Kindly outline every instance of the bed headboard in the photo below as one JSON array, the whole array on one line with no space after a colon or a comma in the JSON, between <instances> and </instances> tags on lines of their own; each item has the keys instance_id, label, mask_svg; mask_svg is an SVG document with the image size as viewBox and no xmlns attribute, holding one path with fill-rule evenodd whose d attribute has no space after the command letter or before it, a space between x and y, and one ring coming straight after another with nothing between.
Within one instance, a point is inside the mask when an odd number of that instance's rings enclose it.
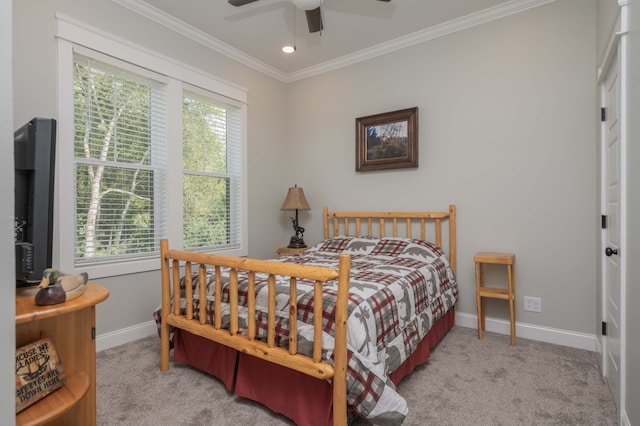
<instances>
[{"instance_id":1,"label":"bed headboard","mask_svg":"<svg viewBox=\"0 0 640 426\"><path fill-rule=\"evenodd\" d=\"M447 212L331 212L325 205L324 210L324 238L327 239L333 236L348 235L385 237L387 232L391 232L391 236L395 237L418 238L429 241L433 241L428 228L434 228L435 242L438 246L443 247L442 228L442 221L448 222L449 232L448 244L449 248L449 262L454 272L456 272L456 206L452 204ZM366 226L366 233L362 230ZM404 227L404 233L400 232Z\"/></svg>"}]
</instances>

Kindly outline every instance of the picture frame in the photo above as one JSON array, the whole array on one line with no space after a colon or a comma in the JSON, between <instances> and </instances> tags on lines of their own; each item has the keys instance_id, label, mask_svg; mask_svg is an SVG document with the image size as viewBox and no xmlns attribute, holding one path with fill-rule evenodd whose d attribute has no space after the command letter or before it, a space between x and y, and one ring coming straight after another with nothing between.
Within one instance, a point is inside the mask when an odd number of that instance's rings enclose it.
<instances>
[{"instance_id":1,"label":"picture frame","mask_svg":"<svg viewBox=\"0 0 640 426\"><path fill-rule=\"evenodd\" d=\"M418 107L404 109L356 118L356 172L418 167Z\"/></svg>"}]
</instances>

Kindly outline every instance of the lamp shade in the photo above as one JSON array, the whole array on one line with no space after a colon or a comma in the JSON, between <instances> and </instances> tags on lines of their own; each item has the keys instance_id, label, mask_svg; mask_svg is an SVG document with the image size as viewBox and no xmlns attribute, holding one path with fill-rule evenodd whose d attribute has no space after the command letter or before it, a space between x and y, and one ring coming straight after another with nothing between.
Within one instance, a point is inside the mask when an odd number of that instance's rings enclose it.
<instances>
[{"instance_id":1,"label":"lamp shade","mask_svg":"<svg viewBox=\"0 0 640 426\"><path fill-rule=\"evenodd\" d=\"M286 198L280 210L310 210L310 207L306 199L302 188L296 186L289 188Z\"/></svg>"}]
</instances>

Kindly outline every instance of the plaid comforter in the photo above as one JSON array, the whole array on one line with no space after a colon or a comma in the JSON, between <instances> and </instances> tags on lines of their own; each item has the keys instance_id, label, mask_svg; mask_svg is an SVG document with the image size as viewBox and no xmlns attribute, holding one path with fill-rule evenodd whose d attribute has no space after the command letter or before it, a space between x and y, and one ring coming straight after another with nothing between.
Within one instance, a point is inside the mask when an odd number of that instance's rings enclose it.
<instances>
[{"instance_id":1,"label":"plaid comforter","mask_svg":"<svg viewBox=\"0 0 640 426\"><path fill-rule=\"evenodd\" d=\"M320 243L299 255L279 257L277 261L337 268L339 253L349 253L351 257L351 272L348 314L348 359L347 394L349 406L361 416L382 424L400 424L408 412L407 404L387 375L398 367L416 348L435 322L454 306L458 293L455 277L441 248L422 240L402 238L333 237ZM298 352L310 355L312 350L313 328L313 283L299 280L297 296L298 318ZM323 359L332 360L334 320L333 313L337 288L336 284L325 286L323 301ZM284 347L288 346L288 330L289 278L277 277L277 345ZM213 324L214 292L214 271L207 271L207 321ZM267 276L256 275L256 302L257 306L267 306ZM266 339L267 317L266 310L257 312L257 337ZM194 304L194 317L199 311L197 271L193 276ZM246 305L247 286L240 273L239 304ZM223 322L228 323L228 288L223 297ZM246 311L241 310L240 328L246 328ZM159 308L153 315L159 325L160 313ZM180 286L184 292L184 278Z\"/></svg>"}]
</instances>

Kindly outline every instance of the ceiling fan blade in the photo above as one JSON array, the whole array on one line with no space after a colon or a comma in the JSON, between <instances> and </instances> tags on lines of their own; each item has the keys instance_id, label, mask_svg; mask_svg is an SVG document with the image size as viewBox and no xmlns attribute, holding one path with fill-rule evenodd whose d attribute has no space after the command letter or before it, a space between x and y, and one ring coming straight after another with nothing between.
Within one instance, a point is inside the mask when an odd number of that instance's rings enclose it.
<instances>
[{"instance_id":1,"label":"ceiling fan blade","mask_svg":"<svg viewBox=\"0 0 640 426\"><path fill-rule=\"evenodd\" d=\"M321 31L323 28L320 6L316 8L311 10L305 10L306 15L309 32L312 33Z\"/></svg>"},{"instance_id":2,"label":"ceiling fan blade","mask_svg":"<svg viewBox=\"0 0 640 426\"><path fill-rule=\"evenodd\" d=\"M242 6L256 1L258 0L228 0L228 3L234 6Z\"/></svg>"}]
</instances>

